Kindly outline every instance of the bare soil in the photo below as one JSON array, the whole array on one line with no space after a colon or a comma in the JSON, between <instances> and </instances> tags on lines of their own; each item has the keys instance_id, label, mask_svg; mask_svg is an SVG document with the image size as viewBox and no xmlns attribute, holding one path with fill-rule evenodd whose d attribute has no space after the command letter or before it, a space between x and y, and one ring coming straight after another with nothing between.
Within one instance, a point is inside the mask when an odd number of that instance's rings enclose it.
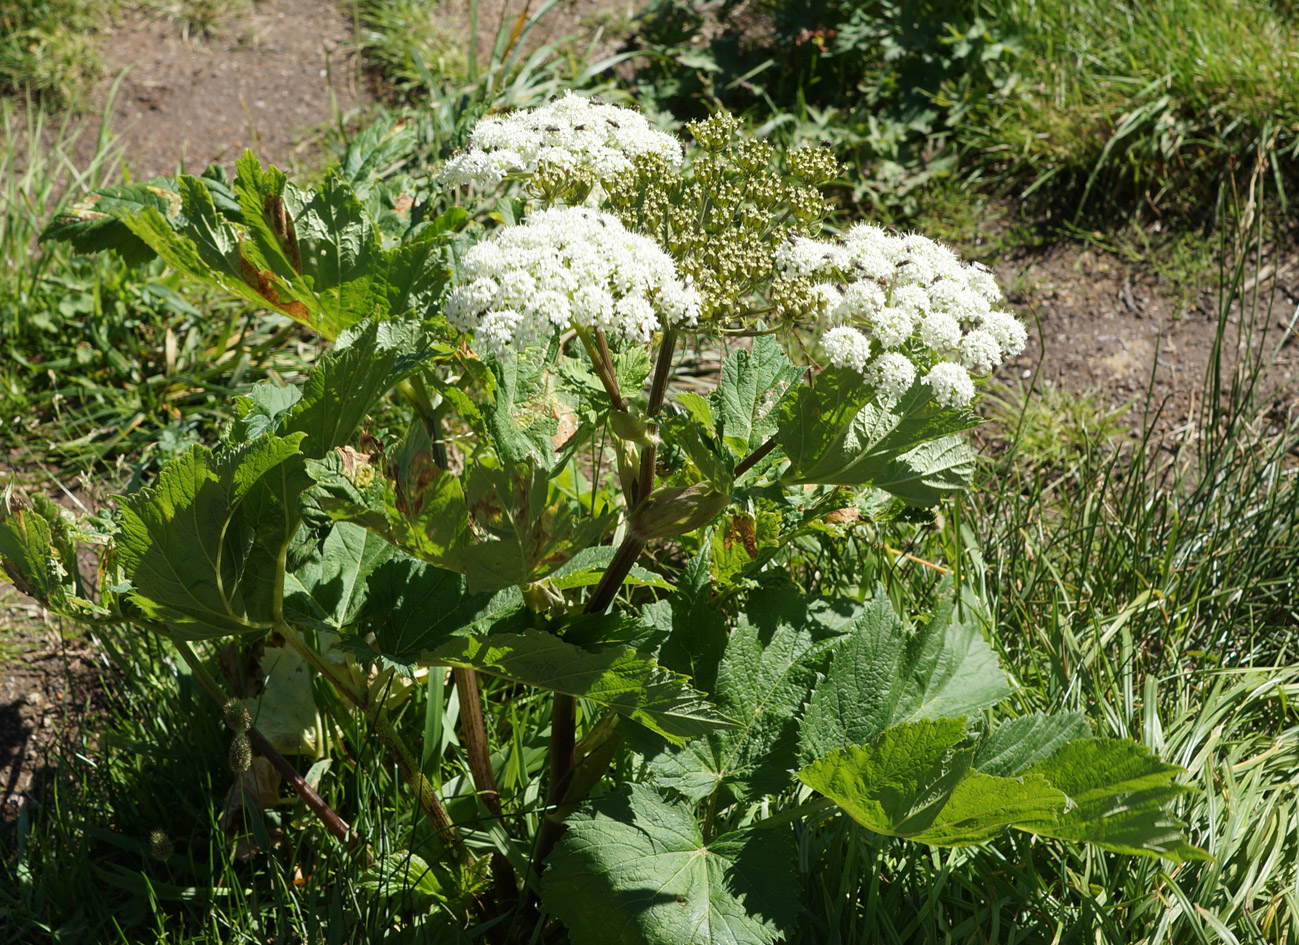
<instances>
[{"instance_id":1,"label":"bare soil","mask_svg":"<svg viewBox=\"0 0 1299 945\"><path fill-rule=\"evenodd\" d=\"M171 174L182 164L195 174L214 162L230 167L244 148L252 148L263 161L294 169L320 160L322 129L354 108L362 97L351 19L338 4L318 0L262 0L243 10L237 7L207 37L189 36L177 21L136 11L123 16L103 42L107 78L96 93L99 103L107 100L112 83L121 75L112 118L128 168L137 179Z\"/></svg>"},{"instance_id":2,"label":"bare soil","mask_svg":"<svg viewBox=\"0 0 1299 945\"><path fill-rule=\"evenodd\" d=\"M1025 354L1004 369L1011 377L1027 382L1036 372L1038 385L1056 385L1070 392L1096 392L1112 404L1134 403L1158 413L1159 430L1166 433L1192 421L1202 403L1204 376L1218 349L1220 299L1216 283L1189 297L1156 274L1133 266L1112 254L1064 241L1045 249L1016 255L995 268L1012 304L1030 328L1030 342ZM1239 297L1245 301L1245 312L1238 303L1229 309L1221 346L1224 374L1229 374L1236 364L1262 357L1271 363L1265 383L1277 400L1277 411L1295 406L1294 380L1299 367L1299 345L1293 332L1299 307L1299 255L1270 249L1246 274ZM1253 316L1254 332L1240 332ZM1145 409L1132 414L1138 425Z\"/></svg>"}]
</instances>

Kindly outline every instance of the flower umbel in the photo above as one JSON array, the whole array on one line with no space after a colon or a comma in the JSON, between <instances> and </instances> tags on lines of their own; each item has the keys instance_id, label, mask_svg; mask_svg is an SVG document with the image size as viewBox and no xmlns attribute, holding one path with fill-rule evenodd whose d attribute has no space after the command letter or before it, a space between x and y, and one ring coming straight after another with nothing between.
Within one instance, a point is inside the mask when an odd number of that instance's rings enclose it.
<instances>
[{"instance_id":1,"label":"flower umbel","mask_svg":"<svg viewBox=\"0 0 1299 945\"><path fill-rule=\"evenodd\" d=\"M976 394L971 374L984 375L1024 350L1027 336L1024 327L1012 314L995 308L1002 296L991 273L983 266L963 264L951 250L918 234L894 235L872 224L858 224L838 244L795 236L777 252L777 264L791 282L810 281L813 304L805 308L827 318L833 326L821 340L829 363L858 371L885 401L900 398L921 371L936 401L945 406L967 406Z\"/></svg>"},{"instance_id":2,"label":"flower umbel","mask_svg":"<svg viewBox=\"0 0 1299 945\"><path fill-rule=\"evenodd\" d=\"M467 149L449 160L438 178L445 184L478 183L492 188L507 176L546 173L577 176L600 182L630 168L635 157L658 156L672 166L681 163L682 147L672 135L653 130L643 115L631 109L593 101L570 92L541 107L481 119L471 134Z\"/></svg>"},{"instance_id":3,"label":"flower umbel","mask_svg":"<svg viewBox=\"0 0 1299 945\"><path fill-rule=\"evenodd\" d=\"M544 209L531 213L522 224L501 228L465 253L463 281L451 291L446 304L446 317L455 328L474 333L478 348L494 354L521 349L570 326L605 332L612 337L645 343L662 324L694 325L700 311L699 293L686 281L680 279L672 259L650 238L627 231L615 216L596 210L578 207Z\"/></svg>"}]
</instances>

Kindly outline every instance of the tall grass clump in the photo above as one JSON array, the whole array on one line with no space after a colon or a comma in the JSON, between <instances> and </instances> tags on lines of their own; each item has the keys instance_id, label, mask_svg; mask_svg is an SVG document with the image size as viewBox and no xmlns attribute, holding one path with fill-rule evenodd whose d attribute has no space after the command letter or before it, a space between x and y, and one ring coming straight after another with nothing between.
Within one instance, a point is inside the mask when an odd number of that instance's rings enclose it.
<instances>
[{"instance_id":1,"label":"tall grass clump","mask_svg":"<svg viewBox=\"0 0 1299 945\"><path fill-rule=\"evenodd\" d=\"M77 256L65 246L37 241L51 217L67 212L95 212L91 203L79 203L89 193L115 181L120 152L106 120L113 107L109 96L90 157L79 164L77 144L88 131L70 115L56 122L37 109L19 110L0 100L0 361L0 442L6 457L6 474L37 474L42 465L71 472L112 469L123 452L134 452L136 458L113 475L126 478L210 433L228 417L221 399L260 378L269 367L292 373L313 355L309 348L286 348L282 319L239 306L181 294L186 280L155 263L135 267L118 258Z\"/></svg>"},{"instance_id":2,"label":"tall grass clump","mask_svg":"<svg viewBox=\"0 0 1299 945\"><path fill-rule=\"evenodd\" d=\"M638 43L645 55L633 80L640 93L686 113L720 100L779 138L832 141L857 170L852 198L893 216L913 214L929 205L931 190L957 184L1015 198L1032 197L1035 216L1111 229L1117 221L1212 226L1199 209L1212 204L1219 185L1262 150L1282 204L1294 178L1299 81L1294 71L1299 35L1291 9L1261 0L1161 0L1146 4L1015 0L766 0L735 16L736 7L685 0L658 0L643 18Z\"/></svg>"},{"instance_id":3,"label":"tall grass clump","mask_svg":"<svg viewBox=\"0 0 1299 945\"><path fill-rule=\"evenodd\" d=\"M16 93L33 97L52 108L83 106L91 84L98 78L100 62L95 33L116 4L116 0L103 4L85 0L0 0L0 93Z\"/></svg>"},{"instance_id":4,"label":"tall grass clump","mask_svg":"<svg viewBox=\"0 0 1299 945\"><path fill-rule=\"evenodd\" d=\"M1013 65L1021 78L1012 93L980 103L961 140L984 165L1004 165L1032 190L1051 194L1065 213L1099 219L1115 210L1148 221L1166 217L1197 224L1201 208L1212 204L1219 185L1261 150L1283 206L1299 158L1299 81L1294 66L1299 54L1299 28L1290 9L1262 0L1162 0L1135 4L1035 2L988 0L987 16L1015 35L1020 53Z\"/></svg>"}]
</instances>

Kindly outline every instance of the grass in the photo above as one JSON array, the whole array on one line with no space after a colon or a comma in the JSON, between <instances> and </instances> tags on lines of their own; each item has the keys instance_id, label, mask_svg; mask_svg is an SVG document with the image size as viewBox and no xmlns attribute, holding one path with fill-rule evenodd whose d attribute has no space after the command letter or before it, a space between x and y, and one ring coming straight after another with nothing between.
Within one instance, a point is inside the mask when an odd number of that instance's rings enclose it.
<instances>
[{"instance_id":1,"label":"grass","mask_svg":"<svg viewBox=\"0 0 1299 945\"><path fill-rule=\"evenodd\" d=\"M70 117L55 123L33 108L20 117L7 101L0 100L0 204L0 437L11 473L21 465L34 472L42 463L72 478L80 471L111 472L111 482L134 478L164 457L211 433L229 418L228 398L273 370L293 374L312 353L289 346L282 319L214 300L155 263L133 269L112 256L74 257L65 248L39 244L36 237L58 207L111 180L118 151L109 132L101 130L92 159L79 171L73 157L79 136Z\"/></svg>"},{"instance_id":2,"label":"grass","mask_svg":"<svg viewBox=\"0 0 1299 945\"><path fill-rule=\"evenodd\" d=\"M981 104L975 117L963 126L962 145L978 152L980 164L1003 164L1028 185L1026 195L1038 190L1053 193L1067 219L1103 219L1117 207L1128 217L1148 221L1166 218L1192 221L1238 166L1251 167L1258 153L1271 171L1283 206L1286 187L1292 185L1299 140L1294 131L1299 113L1299 83L1292 65L1299 54L1299 32L1291 12L1263 0L1161 0L1144 4L1050 3L990 0L986 15L1018 39L1020 81L1013 92Z\"/></svg>"},{"instance_id":3,"label":"grass","mask_svg":"<svg viewBox=\"0 0 1299 945\"><path fill-rule=\"evenodd\" d=\"M76 108L85 105L90 87L99 76L100 58L95 36L116 7L116 2L101 3L90 0L0 0L0 93L16 93L37 99L47 106Z\"/></svg>"}]
</instances>

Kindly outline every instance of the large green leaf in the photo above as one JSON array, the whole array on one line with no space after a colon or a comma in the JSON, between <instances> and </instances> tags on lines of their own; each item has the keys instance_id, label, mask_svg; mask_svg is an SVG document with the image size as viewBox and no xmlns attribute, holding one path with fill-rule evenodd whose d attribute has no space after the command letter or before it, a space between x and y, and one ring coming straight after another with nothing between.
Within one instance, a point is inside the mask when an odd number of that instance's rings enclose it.
<instances>
[{"instance_id":1,"label":"large green leaf","mask_svg":"<svg viewBox=\"0 0 1299 945\"><path fill-rule=\"evenodd\" d=\"M464 547L457 553L474 591L489 591L540 580L557 569L577 553L601 540L617 518L612 508L594 516L574 508L570 500L549 480L549 471L533 461L508 464L504 469L483 462L470 467L466 492L469 513L485 539Z\"/></svg>"},{"instance_id":2,"label":"large green leaf","mask_svg":"<svg viewBox=\"0 0 1299 945\"><path fill-rule=\"evenodd\" d=\"M267 436L238 448L214 453L198 445L165 467L154 487L121 499L122 524L118 545L122 566L131 585L130 599L149 617L167 624L180 638L199 639L270 629L273 621L277 570L299 522L298 497L308 484L298 449L302 433L285 437Z\"/></svg>"},{"instance_id":3,"label":"large green leaf","mask_svg":"<svg viewBox=\"0 0 1299 945\"><path fill-rule=\"evenodd\" d=\"M810 385L800 387L796 397L784 399L779 408L778 442L792 464L785 477L793 484L811 483L854 486L875 485L888 491L893 482L901 497L920 502L962 476L967 462L961 453L948 448L918 454L896 466L894 462L923 444L937 441L974 426L978 419L969 411L938 407L928 387L918 380L896 403L884 405L874 400L872 392L857 373L846 369L829 369L818 375Z\"/></svg>"},{"instance_id":4,"label":"large green leaf","mask_svg":"<svg viewBox=\"0 0 1299 945\"><path fill-rule=\"evenodd\" d=\"M1182 834L1182 824L1162 808L1167 802L1191 789L1174 781L1184 771L1163 762L1137 743L1115 739L1085 738L1065 745L1048 758L1028 766L1023 773L1025 778L1040 776L1070 797L1070 809L1055 821L1034 822L1020 826L1029 832L1095 844L1120 853L1158 855L1175 861L1210 858L1204 851L1189 844Z\"/></svg>"},{"instance_id":5,"label":"large green leaf","mask_svg":"<svg viewBox=\"0 0 1299 945\"><path fill-rule=\"evenodd\" d=\"M285 611L334 628L346 627L355 620L366 599L368 580L373 571L396 554L395 548L381 537L356 524L338 521L322 540L285 580Z\"/></svg>"},{"instance_id":6,"label":"large green leaf","mask_svg":"<svg viewBox=\"0 0 1299 945\"><path fill-rule=\"evenodd\" d=\"M802 782L830 798L859 823L879 833L902 837L914 836L930 827L971 765L972 751L960 747L965 740L965 719L941 719L902 723L870 742L833 751L797 772Z\"/></svg>"},{"instance_id":7,"label":"large green leaf","mask_svg":"<svg viewBox=\"0 0 1299 945\"><path fill-rule=\"evenodd\" d=\"M523 610L522 597L515 587L496 594L471 594L463 575L403 556L395 556L377 567L367 580L366 603L358 616L361 629L374 635L375 644L386 659L401 665L413 665L455 636L485 629Z\"/></svg>"},{"instance_id":8,"label":"large green leaf","mask_svg":"<svg viewBox=\"0 0 1299 945\"><path fill-rule=\"evenodd\" d=\"M714 701L722 713L740 724L737 728L713 732L678 749L669 749L652 760L650 768L658 782L677 790L693 801L720 790L741 799L782 791L789 783L791 771L797 767L799 716L813 687L830 641L825 627L817 622L799 593L791 588L756 593L730 635L718 674Z\"/></svg>"},{"instance_id":9,"label":"large green leaf","mask_svg":"<svg viewBox=\"0 0 1299 945\"><path fill-rule=\"evenodd\" d=\"M802 758L807 761L835 750L870 742L895 725L905 721L963 717L995 704L1010 693L1007 681L981 631L978 604L968 592L958 608L952 597L950 586L944 587L930 623L909 635L883 589L879 588L844 640L836 647L826 679L815 688L802 725Z\"/></svg>"},{"instance_id":10,"label":"large green leaf","mask_svg":"<svg viewBox=\"0 0 1299 945\"><path fill-rule=\"evenodd\" d=\"M647 622L653 624L665 639L661 648L660 659L665 668L690 676L698 688L711 692L715 689L718 669L727 638L727 631L724 616L712 607L712 588L709 552L707 544L686 565L678 577L676 592L666 600L661 600L644 608L642 613Z\"/></svg>"},{"instance_id":11,"label":"large green leaf","mask_svg":"<svg viewBox=\"0 0 1299 945\"><path fill-rule=\"evenodd\" d=\"M1091 729L1082 711L1049 715L1035 713L1001 722L977 747L973 765L978 771L999 776L1012 776L1020 774L1030 765L1048 758L1067 743L1090 736Z\"/></svg>"},{"instance_id":12,"label":"large green leaf","mask_svg":"<svg viewBox=\"0 0 1299 945\"><path fill-rule=\"evenodd\" d=\"M342 329L371 316L379 305L387 306L389 255L383 251L379 232L348 184L336 171L330 171L317 188L304 192L286 184L284 196L285 208L291 218L300 258L300 275L317 298L323 320Z\"/></svg>"},{"instance_id":13,"label":"large green leaf","mask_svg":"<svg viewBox=\"0 0 1299 945\"><path fill-rule=\"evenodd\" d=\"M725 443L741 458L758 448L776 430L776 406L791 386L798 381L803 372L789 361L779 343L772 335L762 335L755 339L751 351L737 350L729 355L723 365L721 380L715 395Z\"/></svg>"},{"instance_id":14,"label":"large green leaf","mask_svg":"<svg viewBox=\"0 0 1299 945\"><path fill-rule=\"evenodd\" d=\"M180 202L172 181L160 178L145 182L129 184L93 193L57 215L41 234L41 241L69 241L77 253L88 253L115 250L130 264L139 264L154 257L153 250L133 234L119 219L120 214L138 213L148 206L165 216L180 214Z\"/></svg>"},{"instance_id":15,"label":"large green leaf","mask_svg":"<svg viewBox=\"0 0 1299 945\"><path fill-rule=\"evenodd\" d=\"M347 444L363 419L382 395L418 369L421 363L432 352L419 322L411 321L372 321L357 330L345 333L339 340L338 346L320 361L307 376L301 397L289 412L285 425L286 433L303 432L306 436L302 447L304 454L313 459L321 459L336 448Z\"/></svg>"},{"instance_id":16,"label":"large green leaf","mask_svg":"<svg viewBox=\"0 0 1299 945\"><path fill-rule=\"evenodd\" d=\"M487 359L487 364L495 380L491 399L482 407L492 444L504 463L537 462L548 468L554 457L551 439L559 427L551 412L551 399L547 394L544 368L549 359L528 351Z\"/></svg>"},{"instance_id":17,"label":"large green leaf","mask_svg":"<svg viewBox=\"0 0 1299 945\"><path fill-rule=\"evenodd\" d=\"M1053 822L1065 809L1069 799L1040 775L1018 779L993 776L970 770L971 751L961 747L965 737L963 719L945 719L901 724L868 744L835 751L800 771L799 779L833 800L856 821L877 832L941 846L967 845L991 839L1009 826L1026 822Z\"/></svg>"},{"instance_id":18,"label":"large green leaf","mask_svg":"<svg viewBox=\"0 0 1299 945\"><path fill-rule=\"evenodd\" d=\"M925 508L935 505L951 493L963 491L970 485L975 468L976 456L965 438L958 436L948 436L921 445L903 454L890 462L870 480L875 487L897 497L910 505Z\"/></svg>"},{"instance_id":19,"label":"large green leaf","mask_svg":"<svg viewBox=\"0 0 1299 945\"><path fill-rule=\"evenodd\" d=\"M568 926L574 945L771 945L793 929L798 915L794 844L787 830L740 830L706 842L691 810L646 786L633 783L627 791L602 798L568 818L568 832L551 855L542 879L543 904Z\"/></svg>"},{"instance_id":20,"label":"large green leaf","mask_svg":"<svg viewBox=\"0 0 1299 945\"><path fill-rule=\"evenodd\" d=\"M589 699L635 720L676 743L734 723L719 713L685 678L662 668L650 659L624 647L609 647L598 650L585 650L546 632L527 630L522 633L501 633L455 638L421 655L421 661L472 668L519 683Z\"/></svg>"}]
</instances>

